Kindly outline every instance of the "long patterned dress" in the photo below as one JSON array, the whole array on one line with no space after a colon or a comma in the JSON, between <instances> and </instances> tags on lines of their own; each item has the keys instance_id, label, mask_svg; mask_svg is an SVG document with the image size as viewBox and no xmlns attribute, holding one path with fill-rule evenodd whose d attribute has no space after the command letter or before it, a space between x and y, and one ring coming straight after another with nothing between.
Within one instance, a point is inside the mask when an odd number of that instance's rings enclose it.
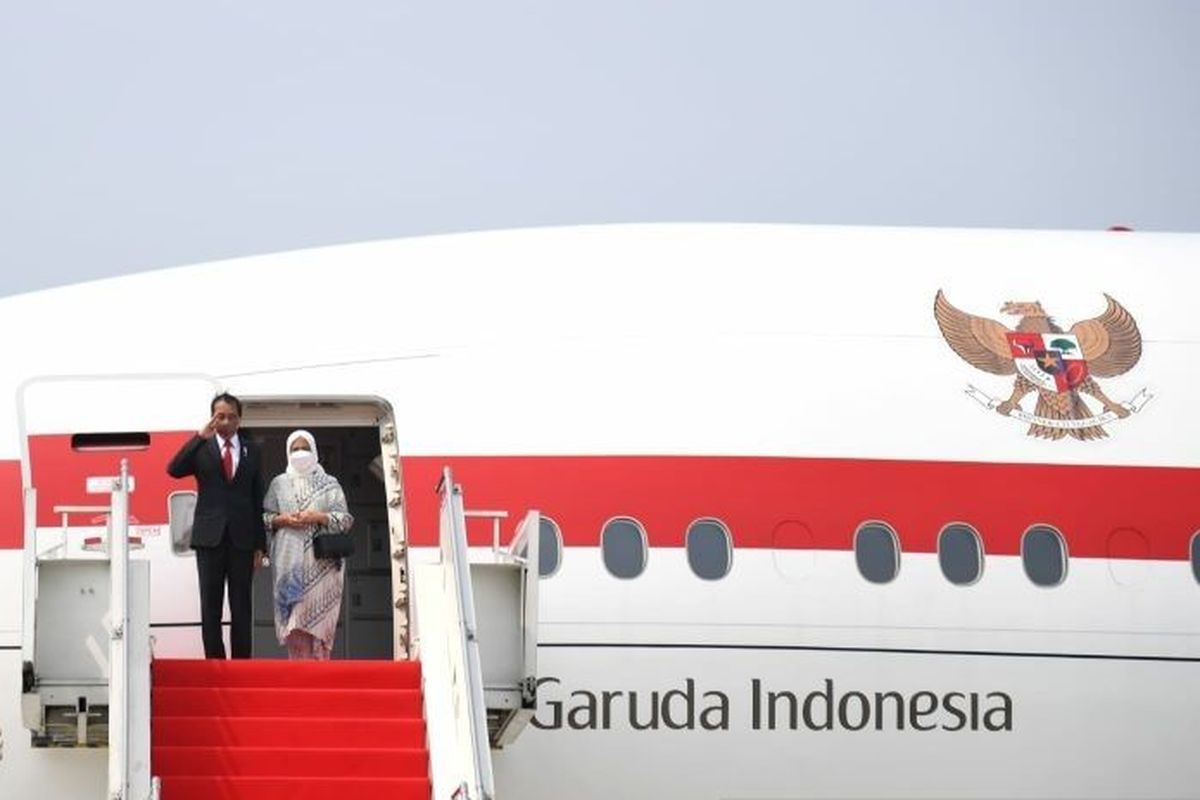
<instances>
[{"instance_id":1,"label":"long patterned dress","mask_svg":"<svg viewBox=\"0 0 1200 800\"><path fill-rule=\"evenodd\" d=\"M271 534L270 557L273 573L274 614L277 639L282 645L293 630L301 630L320 640L327 652L333 646L344 584L344 565L341 559L318 559L313 555L312 538L318 532L348 532L353 524L343 490L337 480L318 468L308 475L280 474L272 480L264 499L264 518L268 532L272 530L272 520L280 513L288 514L306 510L325 512L331 517L327 526L282 527Z\"/></svg>"}]
</instances>

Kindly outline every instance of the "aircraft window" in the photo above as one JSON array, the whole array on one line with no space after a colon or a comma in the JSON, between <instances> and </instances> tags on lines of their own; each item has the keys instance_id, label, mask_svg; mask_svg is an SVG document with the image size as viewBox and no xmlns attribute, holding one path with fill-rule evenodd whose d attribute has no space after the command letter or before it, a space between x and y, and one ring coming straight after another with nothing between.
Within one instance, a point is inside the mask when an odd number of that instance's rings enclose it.
<instances>
[{"instance_id":1,"label":"aircraft window","mask_svg":"<svg viewBox=\"0 0 1200 800\"><path fill-rule=\"evenodd\" d=\"M944 527L939 536L938 545L938 554L939 564L944 575L951 583L962 586L969 585L978 580L982 572L983 560L983 551L978 533L968 524L954 523Z\"/></svg>"},{"instance_id":2,"label":"aircraft window","mask_svg":"<svg viewBox=\"0 0 1200 800\"><path fill-rule=\"evenodd\" d=\"M550 577L560 568L562 551L562 541L560 529L552 519L542 515L539 526L539 577Z\"/></svg>"},{"instance_id":3,"label":"aircraft window","mask_svg":"<svg viewBox=\"0 0 1200 800\"><path fill-rule=\"evenodd\" d=\"M874 583L888 583L896 577L899 567L899 548L895 532L886 523L876 522L862 524L855 533L854 542L855 556L858 568L863 577Z\"/></svg>"},{"instance_id":4,"label":"aircraft window","mask_svg":"<svg viewBox=\"0 0 1200 800\"><path fill-rule=\"evenodd\" d=\"M190 550L191 535L197 498L195 491L177 491L170 494L168 498L169 524L172 551L178 554L187 554Z\"/></svg>"},{"instance_id":5,"label":"aircraft window","mask_svg":"<svg viewBox=\"0 0 1200 800\"><path fill-rule=\"evenodd\" d=\"M694 573L699 577L706 580L717 580L726 576L731 568L732 552L730 533L722 523L714 519L703 519L692 523L686 534L686 546L689 565Z\"/></svg>"},{"instance_id":6,"label":"aircraft window","mask_svg":"<svg viewBox=\"0 0 1200 800\"><path fill-rule=\"evenodd\" d=\"M603 529L601 546L604 563L609 572L617 578L629 579L638 577L645 569L647 557L647 549L645 532L637 521L629 518L616 518L606 523Z\"/></svg>"},{"instance_id":7,"label":"aircraft window","mask_svg":"<svg viewBox=\"0 0 1200 800\"><path fill-rule=\"evenodd\" d=\"M1200 583L1200 530L1192 538L1190 551L1191 563L1193 574L1196 580Z\"/></svg>"},{"instance_id":8,"label":"aircraft window","mask_svg":"<svg viewBox=\"0 0 1200 800\"><path fill-rule=\"evenodd\" d=\"M1067 564L1067 551L1061 534L1054 528L1044 525L1035 525L1026 531L1022 539L1021 552L1025 573L1035 585L1046 587L1056 586L1065 579Z\"/></svg>"}]
</instances>

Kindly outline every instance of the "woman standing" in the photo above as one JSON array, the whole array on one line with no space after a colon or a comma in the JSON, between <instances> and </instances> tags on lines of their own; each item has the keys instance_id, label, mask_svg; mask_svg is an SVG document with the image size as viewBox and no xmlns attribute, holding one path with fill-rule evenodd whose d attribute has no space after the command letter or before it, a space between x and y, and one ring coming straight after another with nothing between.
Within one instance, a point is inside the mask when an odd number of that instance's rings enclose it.
<instances>
[{"instance_id":1,"label":"woman standing","mask_svg":"<svg viewBox=\"0 0 1200 800\"><path fill-rule=\"evenodd\" d=\"M270 555L273 572L274 617L278 641L287 648L290 659L328 659L335 636L344 583L344 566L341 559L317 559L313 551L313 536L319 532L347 533L353 524L342 488L336 478L326 473L319 463L315 438L308 431L296 430L287 439L288 466L286 472L275 477L268 488L263 504L266 527L271 532Z\"/></svg>"}]
</instances>

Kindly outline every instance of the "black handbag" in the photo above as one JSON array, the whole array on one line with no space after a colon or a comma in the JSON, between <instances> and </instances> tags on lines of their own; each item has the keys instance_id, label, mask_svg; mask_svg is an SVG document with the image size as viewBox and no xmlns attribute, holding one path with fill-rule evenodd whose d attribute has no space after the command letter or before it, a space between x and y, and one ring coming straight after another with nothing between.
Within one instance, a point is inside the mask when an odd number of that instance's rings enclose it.
<instances>
[{"instance_id":1,"label":"black handbag","mask_svg":"<svg viewBox=\"0 0 1200 800\"><path fill-rule=\"evenodd\" d=\"M312 545L314 556L320 559L340 559L352 557L354 551L354 539L349 533L334 533L326 532L314 535Z\"/></svg>"}]
</instances>

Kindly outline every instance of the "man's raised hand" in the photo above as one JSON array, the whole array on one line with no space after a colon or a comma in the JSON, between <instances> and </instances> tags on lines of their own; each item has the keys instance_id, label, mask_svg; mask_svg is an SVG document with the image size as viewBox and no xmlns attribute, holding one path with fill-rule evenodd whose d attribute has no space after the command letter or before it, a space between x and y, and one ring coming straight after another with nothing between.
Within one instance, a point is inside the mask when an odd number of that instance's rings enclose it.
<instances>
[{"instance_id":1,"label":"man's raised hand","mask_svg":"<svg viewBox=\"0 0 1200 800\"><path fill-rule=\"evenodd\" d=\"M199 430L198 435L203 439L210 439L216 434L218 419L218 415L214 413L210 420L206 423L204 427Z\"/></svg>"}]
</instances>

